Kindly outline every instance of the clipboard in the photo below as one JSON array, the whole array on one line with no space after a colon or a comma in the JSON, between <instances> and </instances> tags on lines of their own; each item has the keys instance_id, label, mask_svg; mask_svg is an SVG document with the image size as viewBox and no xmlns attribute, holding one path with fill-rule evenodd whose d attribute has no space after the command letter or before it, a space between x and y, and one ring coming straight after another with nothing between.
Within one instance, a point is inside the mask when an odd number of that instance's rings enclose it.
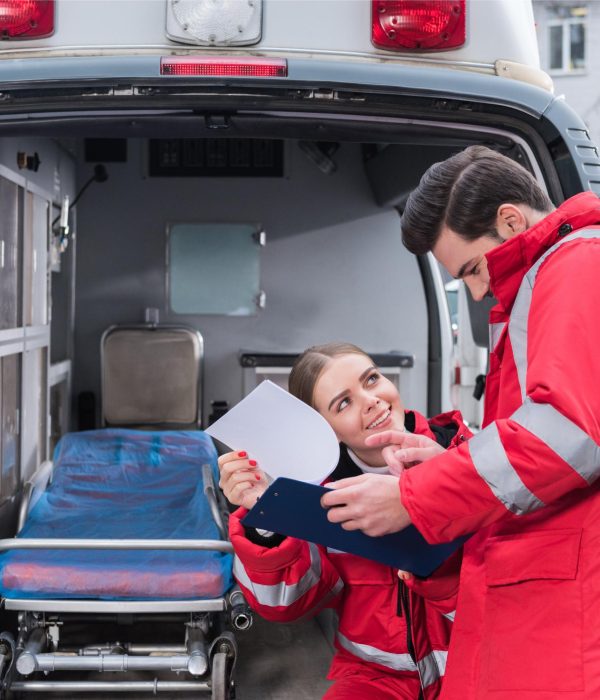
<instances>
[{"instance_id":1,"label":"clipboard","mask_svg":"<svg viewBox=\"0 0 600 700\"><path fill-rule=\"evenodd\" d=\"M462 537L447 543L430 545L413 525L400 532L372 538L360 531L346 531L339 524L330 522L327 518L327 510L320 505L320 498L330 489L283 477L273 482L255 505L241 521L246 526L258 528L312 542L369 559L424 577L429 575L463 544L467 537Z\"/></svg>"}]
</instances>

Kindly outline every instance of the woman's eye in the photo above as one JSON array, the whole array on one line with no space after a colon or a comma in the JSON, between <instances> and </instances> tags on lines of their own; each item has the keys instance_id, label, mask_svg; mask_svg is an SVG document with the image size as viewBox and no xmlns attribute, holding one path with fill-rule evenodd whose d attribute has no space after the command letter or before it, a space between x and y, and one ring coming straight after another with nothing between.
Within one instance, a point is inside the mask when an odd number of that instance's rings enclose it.
<instances>
[{"instance_id":1,"label":"woman's eye","mask_svg":"<svg viewBox=\"0 0 600 700\"><path fill-rule=\"evenodd\" d=\"M367 380L367 384L373 384L378 380L380 376L378 372L374 372L368 376Z\"/></svg>"},{"instance_id":2,"label":"woman's eye","mask_svg":"<svg viewBox=\"0 0 600 700\"><path fill-rule=\"evenodd\" d=\"M339 403L337 407L338 412L342 411L348 404L349 406L349 399L347 398L343 398Z\"/></svg>"}]
</instances>

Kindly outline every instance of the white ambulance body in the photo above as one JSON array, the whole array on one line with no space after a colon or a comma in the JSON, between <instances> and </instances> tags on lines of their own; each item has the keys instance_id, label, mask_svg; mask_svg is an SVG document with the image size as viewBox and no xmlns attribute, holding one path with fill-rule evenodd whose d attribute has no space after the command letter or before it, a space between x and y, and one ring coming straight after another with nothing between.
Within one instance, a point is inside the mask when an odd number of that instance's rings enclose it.
<instances>
[{"instance_id":1,"label":"white ambulance body","mask_svg":"<svg viewBox=\"0 0 600 700\"><path fill-rule=\"evenodd\" d=\"M2 431L0 457L0 522L6 539L14 535L25 485L66 432L112 425L111 400L121 407L129 390L107 396L107 329L174 326L199 334L196 427L204 427L266 377L285 386L292 359L307 346L334 340L351 341L373 354L387 376L397 383L406 406L430 415L452 408L456 364L461 366L458 402L475 425L482 417L471 395L478 375L485 371L485 352L473 349L474 338L481 346L485 312L457 326L464 337L455 350L442 273L431 256L417 258L402 248L399 221L407 197L429 165L476 143L494 148L528 167L556 204L584 189L600 192L600 159L580 117L552 93L551 81L539 67L532 4L521 0L4 0L0 5L0 402ZM317 628L301 627L293 657L286 656L286 630L266 633L259 623L248 633L284 635L271 648L269 662L282 670L258 681L251 643L242 639L237 671L238 698L321 696L330 648ZM31 695L56 681L23 662L14 688ZM55 693L115 692L99 684L54 685ZM163 396L160 371L147 380L147 406ZM124 353L120 361L134 373L142 355ZM20 613L47 626L54 622L25 606ZM5 628L25 634L8 612Z\"/></svg>"}]
</instances>

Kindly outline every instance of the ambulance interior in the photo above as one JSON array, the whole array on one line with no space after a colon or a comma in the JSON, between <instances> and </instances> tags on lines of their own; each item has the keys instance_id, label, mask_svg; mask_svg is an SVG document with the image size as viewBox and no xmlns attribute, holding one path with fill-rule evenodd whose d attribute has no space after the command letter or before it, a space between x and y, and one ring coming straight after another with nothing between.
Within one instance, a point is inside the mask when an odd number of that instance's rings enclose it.
<instances>
[{"instance_id":1,"label":"ambulance interior","mask_svg":"<svg viewBox=\"0 0 600 700\"><path fill-rule=\"evenodd\" d=\"M150 113L60 116L0 124L0 279L1 447L0 526L7 541L27 522L45 490L55 484L69 447L90 455L83 431L116 430L117 439L137 427L160 437L160 430L198 432L267 377L284 387L293 357L309 345L335 340L351 341L379 358L384 372L397 383L405 405L429 415L450 408L452 337L440 270L428 260L411 256L402 246L398 219L405 199L427 167L472 143L486 143L538 171L528 143L485 124L425 123L397 118L343 118L335 114L242 114L190 109L168 112L160 108ZM156 692L171 697L230 697L233 677L239 698L287 697L310 698L322 695L331 651L331 617L278 626L259 620L242 606L241 624L234 624L231 580L214 594L218 604L169 605L169 590L161 598L79 597L68 605L70 573L64 573L57 600L19 589L11 606L5 582L0 643L2 675L16 697L31 697L44 688L62 697L126 691L129 697ZM201 490L210 494L210 539L223 541L218 558L230 556L218 526L228 511L210 479L209 466ZM163 417L154 410L167 381L196 396L165 401ZM194 347L183 363L169 363L181 332ZM137 414L128 383L136 374L146 411ZM109 549L85 552L106 566L116 555ZM110 523L95 536L122 537ZM47 462L63 458L50 481ZM141 438L149 460L157 443ZM207 465L214 461L210 445L202 444ZM66 567L72 552L55 550ZM163 350L149 349L163 331ZM126 341L115 349L109 344L120 336ZM30 505L19 513L26 492Z\"/></svg>"}]
</instances>

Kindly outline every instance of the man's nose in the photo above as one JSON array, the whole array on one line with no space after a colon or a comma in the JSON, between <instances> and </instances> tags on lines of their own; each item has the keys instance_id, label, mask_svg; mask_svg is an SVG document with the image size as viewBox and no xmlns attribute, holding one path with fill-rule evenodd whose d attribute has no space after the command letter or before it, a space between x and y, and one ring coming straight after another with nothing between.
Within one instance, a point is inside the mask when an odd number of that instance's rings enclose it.
<instances>
[{"instance_id":1,"label":"man's nose","mask_svg":"<svg viewBox=\"0 0 600 700\"><path fill-rule=\"evenodd\" d=\"M489 284L481 280L473 279L464 279L465 283L469 289L472 296L475 301L479 301L483 300L489 289Z\"/></svg>"}]
</instances>

